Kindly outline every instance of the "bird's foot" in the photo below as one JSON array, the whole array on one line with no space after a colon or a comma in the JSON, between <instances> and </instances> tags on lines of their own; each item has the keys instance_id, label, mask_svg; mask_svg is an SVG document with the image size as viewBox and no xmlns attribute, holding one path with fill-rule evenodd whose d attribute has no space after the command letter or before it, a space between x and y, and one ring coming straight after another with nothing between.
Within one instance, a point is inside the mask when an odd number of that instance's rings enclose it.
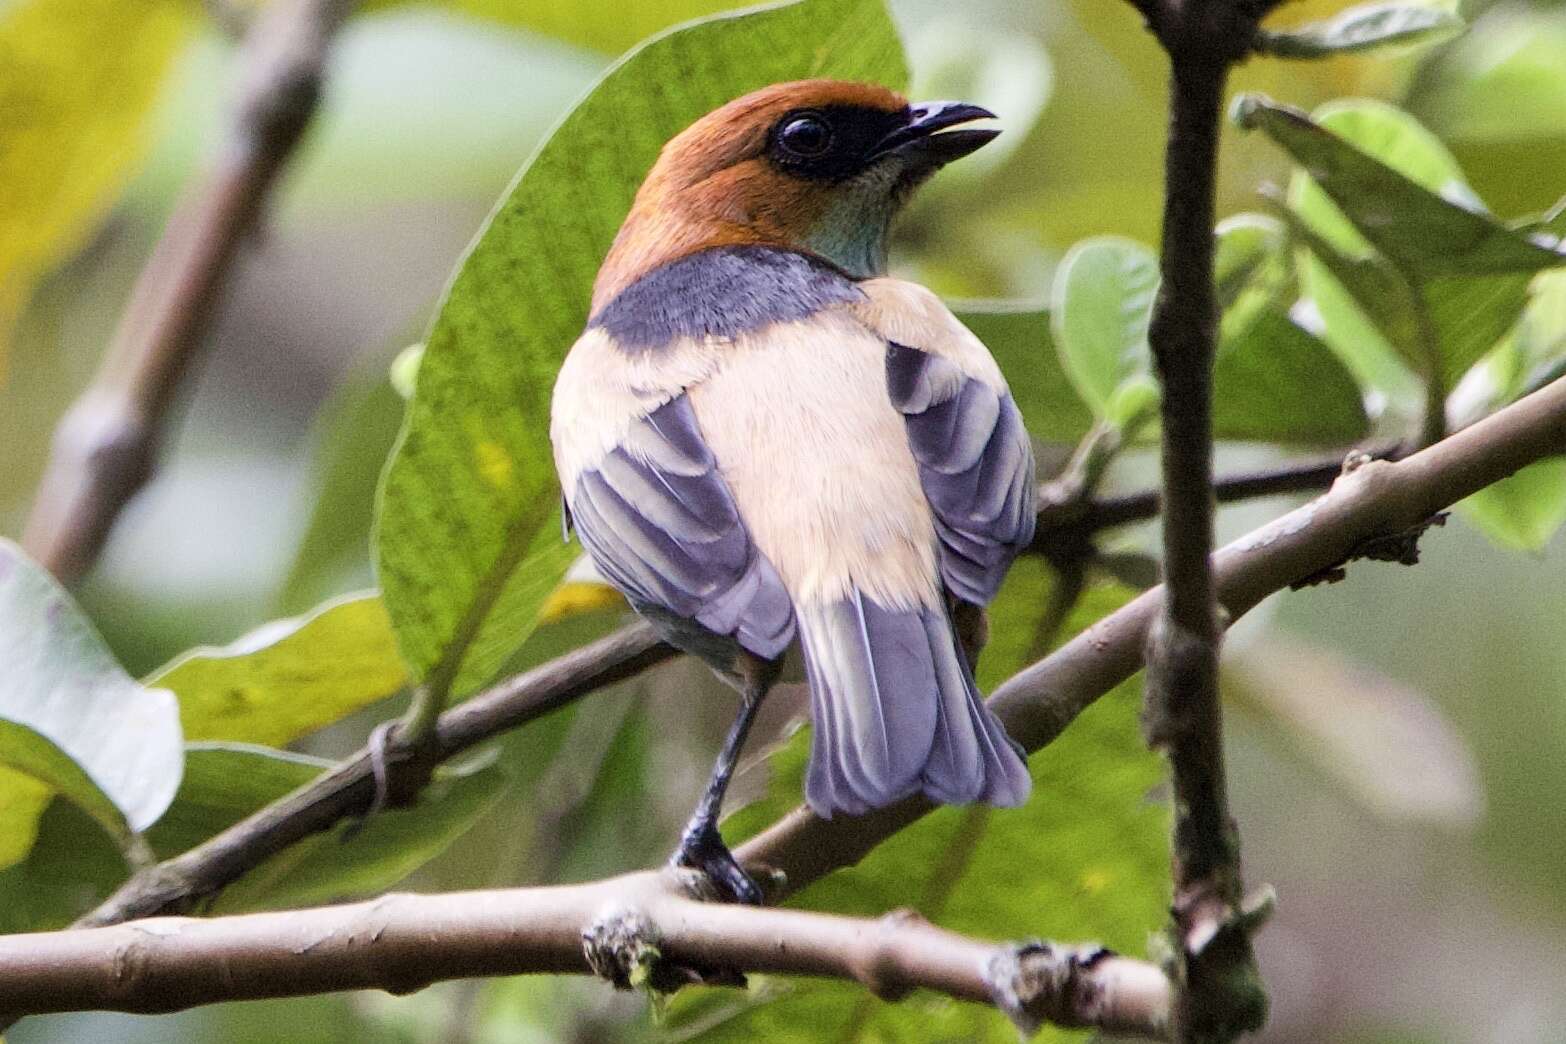
<instances>
[{"instance_id":1,"label":"bird's foot","mask_svg":"<svg viewBox=\"0 0 1566 1044\"><path fill-rule=\"evenodd\" d=\"M763 905L763 892L741 867L724 843L714 823L692 823L682 835L679 847L671 858L671 865L700 870L724 900L744 905Z\"/></svg>"}]
</instances>

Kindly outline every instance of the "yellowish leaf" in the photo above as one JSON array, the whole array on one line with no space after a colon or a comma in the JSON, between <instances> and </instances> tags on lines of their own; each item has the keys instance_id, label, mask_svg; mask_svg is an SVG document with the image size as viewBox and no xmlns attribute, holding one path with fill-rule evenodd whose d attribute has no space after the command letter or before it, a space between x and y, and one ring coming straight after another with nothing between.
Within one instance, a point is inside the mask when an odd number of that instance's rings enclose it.
<instances>
[{"instance_id":1,"label":"yellowish leaf","mask_svg":"<svg viewBox=\"0 0 1566 1044\"><path fill-rule=\"evenodd\" d=\"M148 146L145 125L171 62L195 22L196 6L183 0L14 0L0 7L0 375L3 371L7 331L37 280L81 243L111 204Z\"/></svg>"}]
</instances>

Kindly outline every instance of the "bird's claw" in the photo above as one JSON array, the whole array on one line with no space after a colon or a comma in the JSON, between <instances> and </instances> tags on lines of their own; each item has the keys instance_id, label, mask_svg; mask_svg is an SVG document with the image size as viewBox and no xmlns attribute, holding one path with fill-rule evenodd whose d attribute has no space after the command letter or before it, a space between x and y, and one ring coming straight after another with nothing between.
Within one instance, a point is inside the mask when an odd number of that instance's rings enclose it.
<instances>
[{"instance_id":1,"label":"bird's claw","mask_svg":"<svg viewBox=\"0 0 1566 1044\"><path fill-rule=\"evenodd\" d=\"M765 901L762 891L744 870L723 842L715 826L709 824L688 828L671 860L672 865L691 868L702 872L720 895L727 901L745 905L760 906Z\"/></svg>"}]
</instances>

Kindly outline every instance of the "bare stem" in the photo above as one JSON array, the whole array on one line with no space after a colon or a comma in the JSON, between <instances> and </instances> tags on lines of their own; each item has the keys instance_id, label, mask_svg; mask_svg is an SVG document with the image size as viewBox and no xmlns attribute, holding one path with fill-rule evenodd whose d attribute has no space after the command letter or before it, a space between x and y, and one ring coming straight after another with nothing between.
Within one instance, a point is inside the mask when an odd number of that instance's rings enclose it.
<instances>
[{"instance_id":1,"label":"bare stem","mask_svg":"<svg viewBox=\"0 0 1566 1044\"><path fill-rule=\"evenodd\" d=\"M241 60L241 84L226 142L207 176L182 199L137 283L95 379L63 417L55 433L52 455L24 531L23 544L30 554L67 584L83 576L96 558L120 510L150 476L165 417L184 376L202 346L234 258L317 107L330 40L352 6L351 0L280 0L266 8L245 38Z\"/></svg>"},{"instance_id":2,"label":"bare stem","mask_svg":"<svg viewBox=\"0 0 1566 1044\"><path fill-rule=\"evenodd\" d=\"M452 978L530 973L596 973L627 989L635 981L666 989L700 979L730 981L745 972L822 976L857 981L879 996L894 998L924 987L962 1000L997 1005L1025 1026L1047 1022L1157 1038L1165 1031L1170 995L1169 983L1158 967L1091 948L985 943L939 929L906 912L874 920L700 902L687 896L669 872L650 872L581 885L429 895L394 894L354 905L204 919L162 918L120 926L0 938L0 1010L15 1015L77 1010L167 1012L220 1001L313 994L344 989L377 988L401 994Z\"/></svg>"}]
</instances>

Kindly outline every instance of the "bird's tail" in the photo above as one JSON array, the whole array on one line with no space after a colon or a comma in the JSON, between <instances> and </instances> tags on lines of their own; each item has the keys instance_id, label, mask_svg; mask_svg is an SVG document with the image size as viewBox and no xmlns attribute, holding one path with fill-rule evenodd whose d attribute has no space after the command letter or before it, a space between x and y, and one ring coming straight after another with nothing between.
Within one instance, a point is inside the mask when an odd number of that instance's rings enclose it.
<instances>
[{"instance_id":1,"label":"bird's tail","mask_svg":"<svg viewBox=\"0 0 1566 1044\"><path fill-rule=\"evenodd\" d=\"M1021 751L986 707L943 609L889 610L856 591L845 600L822 607L796 607L812 700L813 740L805 794L812 809L826 818L837 812L855 814L886 805L918 791L941 803L985 802L1014 807L1027 799L1031 782Z\"/></svg>"}]
</instances>

